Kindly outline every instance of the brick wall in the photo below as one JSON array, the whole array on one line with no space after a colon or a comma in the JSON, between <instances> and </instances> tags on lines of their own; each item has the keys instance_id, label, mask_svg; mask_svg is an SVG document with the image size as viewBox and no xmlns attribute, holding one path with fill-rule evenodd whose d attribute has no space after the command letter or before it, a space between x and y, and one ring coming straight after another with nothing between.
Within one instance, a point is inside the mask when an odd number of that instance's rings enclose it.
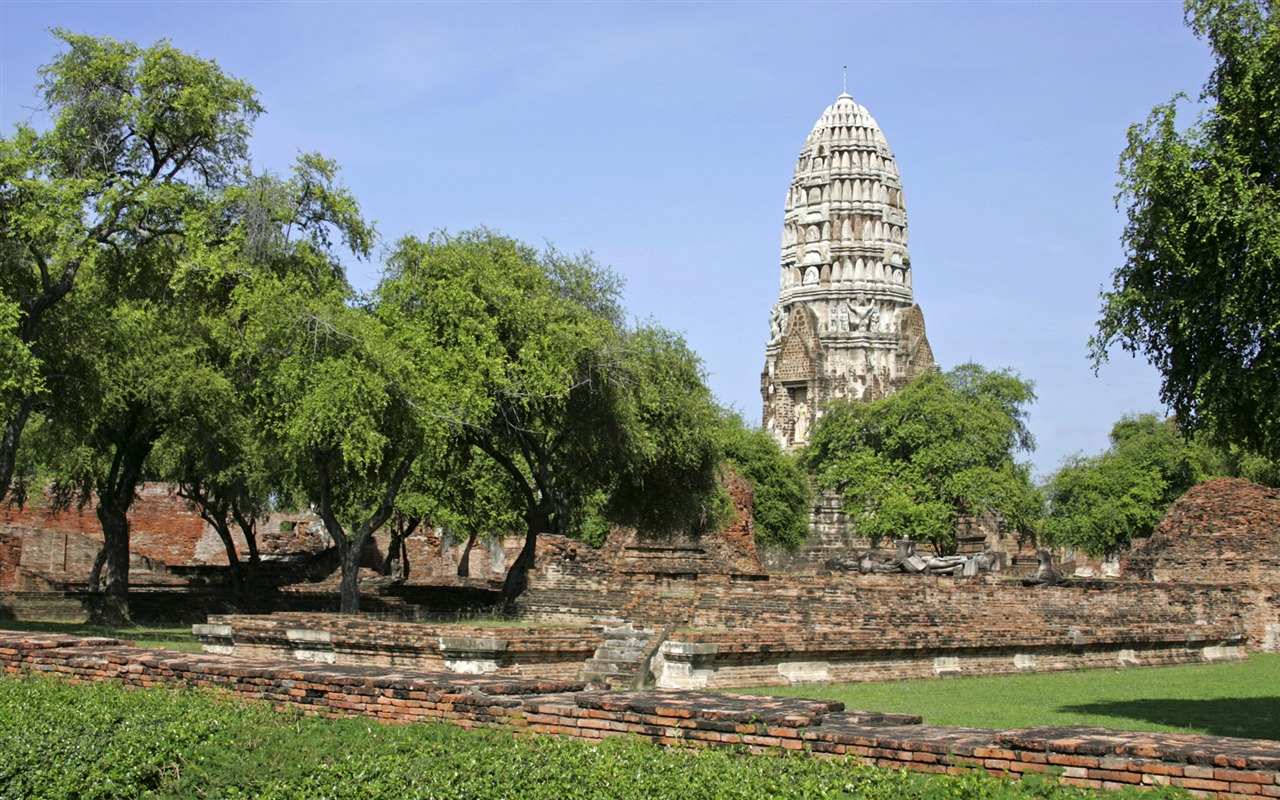
<instances>
[{"instance_id":1,"label":"brick wall","mask_svg":"<svg viewBox=\"0 0 1280 800\"><path fill-rule=\"evenodd\" d=\"M33 503L20 508L10 505L0 506L0 530L21 541L20 559L15 563L26 571L52 581L67 583L83 582L87 579L102 542L100 525L92 506L57 512L40 503ZM131 568L138 582L175 580L163 575L162 565L195 564L226 564L225 550L197 515L187 509L185 501L171 494L165 486L148 484L142 488L129 514L131 534ZM0 562L6 562L5 554L0 551Z\"/></svg>"},{"instance_id":2,"label":"brick wall","mask_svg":"<svg viewBox=\"0 0 1280 800\"><path fill-rule=\"evenodd\" d=\"M1245 480L1228 478L1206 482L1193 487L1170 507L1152 536L1135 544L1124 560L1125 573L1137 578L1159 582L1220 583L1263 585L1273 583L1280 570L1280 490L1264 487Z\"/></svg>"},{"instance_id":3,"label":"brick wall","mask_svg":"<svg viewBox=\"0 0 1280 800\"><path fill-rule=\"evenodd\" d=\"M698 645L695 663L679 666L680 652L672 652L671 669L658 685L687 686L780 685L794 682L879 680L1091 668L1109 668L1240 659L1246 650L1275 650L1277 629L1276 587L1164 584L1130 581L1080 581L1058 586L1028 586L992 575L968 579L914 575L836 575L824 577L704 575L695 580L616 575L571 560L545 563L536 573L521 610L530 617L584 623L600 615L618 616L636 624L685 626L670 641Z\"/></svg>"},{"instance_id":4,"label":"brick wall","mask_svg":"<svg viewBox=\"0 0 1280 800\"><path fill-rule=\"evenodd\" d=\"M1101 789L1174 785L1212 798L1280 797L1280 743L1188 734L1128 732L1076 727L1038 727L1007 731L927 725L917 716L848 710L839 702L668 691L640 692L586 691L575 681L463 675L388 668L329 665L310 669L300 663L138 649L116 640L0 632L0 671L16 674L32 671L79 681L112 681L135 687L182 685L220 690L325 717L366 717L385 722L439 721L467 728L488 727L593 740L616 736L639 737L668 747L737 747L754 754L807 753L817 757L846 757L888 768L931 773L956 773L974 769L1015 777L1027 772L1060 772L1064 783Z\"/></svg>"},{"instance_id":5,"label":"brick wall","mask_svg":"<svg viewBox=\"0 0 1280 800\"><path fill-rule=\"evenodd\" d=\"M224 652L250 658L292 658L350 665L402 666L445 671L451 669L448 660L467 660L467 649L496 648L491 669L494 674L569 680L576 680L584 664L604 642L599 628L540 626L484 626L413 624L381 621L354 616L308 613L279 613L270 615L210 615L206 626L197 626L197 634L207 648L229 647Z\"/></svg>"},{"instance_id":6,"label":"brick wall","mask_svg":"<svg viewBox=\"0 0 1280 800\"><path fill-rule=\"evenodd\" d=\"M19 537L0 529L0 591L12 591L18 588L18 565L21 560L22 545Z\"/></svg>"}]
</instances>

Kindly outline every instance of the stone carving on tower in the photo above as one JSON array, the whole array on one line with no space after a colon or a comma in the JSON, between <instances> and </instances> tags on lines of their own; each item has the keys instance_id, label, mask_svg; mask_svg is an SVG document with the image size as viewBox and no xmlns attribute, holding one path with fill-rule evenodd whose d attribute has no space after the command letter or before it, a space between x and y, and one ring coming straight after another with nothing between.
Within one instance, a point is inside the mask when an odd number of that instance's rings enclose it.
<instances>
[{"instance_id":1,"label":"stone carving on tower","mask_svg":"<svg viewBox=\"0 0 1280 800\"><path fill-rule=\"evenodd\" d=\"M914 303L903 190L894 158L875 119L845 92L820 116L802 149L786 199L782 242L780 295L770 314L770 332L761 384L764 407L763 424L787 450L802 447L827 402L838 397L862 402L880 399L923 372L937 369L925 333L923 314Z\"/></svg>"}]
</instances>

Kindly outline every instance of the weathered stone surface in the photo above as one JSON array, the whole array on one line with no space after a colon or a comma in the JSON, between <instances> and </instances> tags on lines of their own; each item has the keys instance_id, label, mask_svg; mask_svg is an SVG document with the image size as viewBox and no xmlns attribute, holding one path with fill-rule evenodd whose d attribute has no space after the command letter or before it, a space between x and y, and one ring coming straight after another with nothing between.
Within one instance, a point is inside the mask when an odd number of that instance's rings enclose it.
<instances>
[{"instance_id":1,"label":"weathered stone surface","mask_svg":"<svg viewBox=\"0 0 1280 800\"><path fill-rule=\"evenodd\" d=\"M779 301L771 311L770 332L761 384L764 407L763 423L785 448L802 446L827 401L837 397L868 401L883 397L913 377L935 367L920 308L914 304L905 207L901 182L892 153L875 119L848 94L841 94L818 120L801 151L785 204Z\"/></svg>"}]
</instances>

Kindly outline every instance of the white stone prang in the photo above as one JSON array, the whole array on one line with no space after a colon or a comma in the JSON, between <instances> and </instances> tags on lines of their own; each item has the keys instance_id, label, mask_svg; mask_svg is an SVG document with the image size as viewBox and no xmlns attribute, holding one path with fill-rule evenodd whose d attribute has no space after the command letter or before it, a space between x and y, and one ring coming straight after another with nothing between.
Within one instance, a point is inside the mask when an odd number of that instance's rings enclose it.
<instances>
[{"instance_id":1,"label":"white stone prang","mask_svg":"<svg viewBox=\"0 0 1280 800\"><path fill-rule=\"evenodd\" d=\"M820 116L801 151L784 207L779 299L770 314L770 333L761 385L764 408L763 423L786 449L802 447L827 401L836 398L867 401L883 398L917 375L936 368L919 307L914 304L903 187L892 153L875 119L845 92Z\"/></svg>"}]
</instances>

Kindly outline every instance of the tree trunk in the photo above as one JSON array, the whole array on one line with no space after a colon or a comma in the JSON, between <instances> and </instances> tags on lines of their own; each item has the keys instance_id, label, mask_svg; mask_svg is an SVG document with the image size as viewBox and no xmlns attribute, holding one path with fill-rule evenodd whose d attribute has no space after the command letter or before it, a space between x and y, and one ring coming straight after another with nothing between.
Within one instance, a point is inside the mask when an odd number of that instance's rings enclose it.
<instances>
[{"instance_id":1,"label":"tree trunk","mask_svg":"<svg viewBox=\"0 0 1280 800\"><path fill-rule=\"evenodd\" d=\"M471 552L477 539L477 533L473 531L470 535L462 553L457 569L457 576L465 578L470 577L470 566L469 564Z\"/></svg>"},{"instance_id":2,"label":"tree trunk","mask_svg":"<svg viewBox=\"0 0 1280 800\"><path fill-rule=\"evenodd\" d=\"M529 507L526 513L527 527L525 543L516 559L510 568L504 581L502 596L504 609L509 612L513 611L516 599L528 589L528 572L536 567L536 546L539 533L553 531L556 504L548 492L543 491L536 506Z\"/></svg>"},{"instance_id":3,"label":"tree trunk","mask_svg":"<svg viewBox=\"0 0 1280 800\"><path fill-rule=\"evenodd\" d=\"M245 584L243 572L229 526L224 520L222 524L214 524L213 526L223 544L228 561L229 572L232 592L236 597L245 597Z\"/></svg>"},{"instance_id":4,"label":"tree trunk","mask_svg":"<svg viewBox=\"0 0 1280 800\"><path fill-rule=\"evenodd\" d=\"M350 543L344 552L340 551L341 576L340 589L340 614L355 614L359 612L360 600L358 577L362 543Z\"/></svg>"},{"instance_id":5,"label":"tree trunk","mask_svg":"<svg viewBox=\"0 0 1280 800\"><path fill-rule=\"evenodd\" d=\"M403 536L399 537L399 548L400 568L398 580L405 581L409 580L411 567L407 547L407 539L412 533L413 528L416 528L416 521L413 526L405 532Z\"/></svg>"},{"instance_id":6,"label":"tree trunk","mask_svg":"<svg viewBox=\"0 0 1280 800\"><path fill-rule=\"evenodd\" d=\"M30 415L33 405L33 399L29 397L23 400L12 418L6 422L3 434L0 438L0 503L4 502L9 492L16 464L16 456L21 434Z\"/></svg>"},{"instance_id":7,"label":"tree trunk","mask_svg":"<svg viewBox=\"0 0 1280 800\"><path fill-rule=\"evenodd\" d=\"M97 596L89 618L90 624L112 627L132 626L128 605L129 555L129 526L126 508L122 508L100 497L96 510L104 535L103 551L105 555L103 591Z\"/></svg>"},{"instance_id":8,"label":"tree trunk","mask_svg":"<svg viewBox=\"0 0 1280 800\"><path fill-rule=\"evenodd\" d=\"M101 591L101 580L102 572L107 556L107 551L105 545L97 553L88 580L88 588L89 592L96 594Z\"/></svg>"},{"instance_id":9,"label":"tree trunk","mask_svg":"<svg viewBox=\"0 0 1280 800\"><path fill-rule=\"evenodd\" d=\"M257 609L262 599L262 592L260 568L261 562L256 540L256 518L252 513L244 514L234 502L231 507L231 512L244 537L249 557L247 569L243 573L244 600L248 602L251 609Z\"/></svg>"},{"instance_id":10,"label":"tree trunk","mask_svg":"<svg viewBox=\"0 0 1280 800\"><path fill-rule=\"evenodd\" d=\"M503 584L502 596L504 609L509 612L514 611L515 601L528 589L528 573L535 565L537 536L538 536L537 526L531 525L527 531L524 546L509 570Z\"/></svg>"}]
</instances>

